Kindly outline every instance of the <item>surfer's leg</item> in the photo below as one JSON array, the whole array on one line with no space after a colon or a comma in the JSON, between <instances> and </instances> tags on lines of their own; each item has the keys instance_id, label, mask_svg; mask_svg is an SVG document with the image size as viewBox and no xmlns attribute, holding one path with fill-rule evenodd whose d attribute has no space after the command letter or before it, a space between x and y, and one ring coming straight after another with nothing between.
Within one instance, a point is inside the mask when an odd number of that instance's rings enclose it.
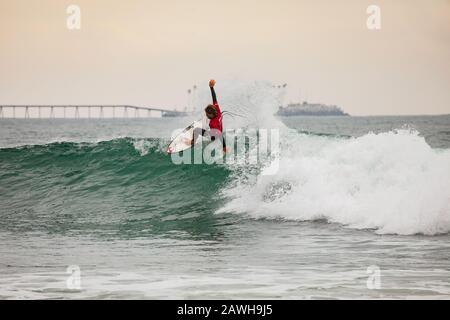
<instances>
[{"instance_id":1,"label":"surfer's leg","mask_svg":"<svg viewBox=\"0 0 450 320\"><path fill-rule=\"evenodd\" d=\"M226 149L226 144L225 139L223 133L220 133L220 137L222 138L222 146L225 151ZM215 141L216 137L215 135L210 135L211 137L211 141Z\"/></svg>"},{"instance_id":2,"label":"surfer's leg","mask_svg":"<svg viewBox=\"0 0 450 320\"><path fill-rule=\"evenodd\" d=\"M226 146L224 137L222 134L220 135L222 139L223 147L225 147ZM215 141L216 136L215 138L215 136L211 136L211 141Z\"/></svg>"}]
</instances>

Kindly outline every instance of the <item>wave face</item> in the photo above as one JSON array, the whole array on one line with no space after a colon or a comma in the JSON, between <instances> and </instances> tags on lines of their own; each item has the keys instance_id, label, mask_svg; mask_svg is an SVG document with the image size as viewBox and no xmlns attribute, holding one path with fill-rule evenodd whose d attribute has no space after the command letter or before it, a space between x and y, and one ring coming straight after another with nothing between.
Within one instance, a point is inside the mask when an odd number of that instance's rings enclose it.
<instances>
[{"instance_id":1,"label":"wave face","mask_svg":"<svg viewBox=\"0 0 450 320\"><path fill-rule=\"evenodd\" d=\"M204 165L186 166L174 165L164 151L167 141L159 139L140 139L123 138L97 143L71 143L65 142L23 147L0 149L0 199L2 204L0 226L3 230L14 231L38 231L51 232L100 230L106 232L141 233L146 230L151 234L166 229L177 230L176 224L193 224L201 222L202 214L215 210L217 203L214 198L229 172L224 167Z\"/></svg>"},{"instance_id":2,"label":"wave face","mask_svg":"<svg viewBox=\"0 0 450 320\"><path fill-rule=\"evenodd\" d=\"M279 170L275 175L256 175L252 183L248 183L249 177L236 176L234 183L224 190L224 196L231 199L219 212L243 213L255 218L295 220L324 220L359 229L372 229L381 234L419 234L434 235L450 232L450 150L433 150L415 130L401 130L377 134L368 134L361 137L344 139L293 133L285 133L282 153L279 159Z\"/></svg>"}]
</instances>

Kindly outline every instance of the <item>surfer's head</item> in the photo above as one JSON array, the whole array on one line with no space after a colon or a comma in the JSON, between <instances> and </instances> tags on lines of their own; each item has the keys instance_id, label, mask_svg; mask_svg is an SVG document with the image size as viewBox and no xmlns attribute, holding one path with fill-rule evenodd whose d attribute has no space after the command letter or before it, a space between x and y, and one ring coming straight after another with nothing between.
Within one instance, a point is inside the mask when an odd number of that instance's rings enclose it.
<instances>
[{"instance_id":1,"label":"surfer's head","mask_svg":"<svg viewBox=\"0 0 450 320\"><path fill-rule=\"evenodd\" d=\"M215 107L212 104L208 105L205 109L206 117L207 115L208 119L212 119L216 117L217 116L217 112Z\"/></svg>"}]
</instances>

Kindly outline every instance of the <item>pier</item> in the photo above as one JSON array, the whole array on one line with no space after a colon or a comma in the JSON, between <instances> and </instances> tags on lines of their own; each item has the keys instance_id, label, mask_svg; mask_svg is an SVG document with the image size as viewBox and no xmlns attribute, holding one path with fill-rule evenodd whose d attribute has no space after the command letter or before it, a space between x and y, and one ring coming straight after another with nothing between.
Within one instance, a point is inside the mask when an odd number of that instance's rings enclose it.
<instances>
[{"instance_id":1,"label":"pier","mask_svg":"<svg viewBox=\"0 0 450 320\"><path fill-rule=\"evenodd\" d=\"M186 112L165 109L161 108L124 105L0 105L0 118L41 118L45 119L52 118L84 119L88 118L140 118L163 117L168 117L187 116Z\"/></svg>"}]
</instances>

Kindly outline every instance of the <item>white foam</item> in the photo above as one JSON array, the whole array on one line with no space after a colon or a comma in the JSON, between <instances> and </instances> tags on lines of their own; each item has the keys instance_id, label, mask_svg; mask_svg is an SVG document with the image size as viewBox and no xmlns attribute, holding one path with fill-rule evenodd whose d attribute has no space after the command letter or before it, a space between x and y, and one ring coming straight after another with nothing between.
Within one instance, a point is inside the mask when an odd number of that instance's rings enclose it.
<instances>
[{"instance_id":1,"label":"white foam","mask_svg":"<svg viewBox=\"0 0 450 320\"><path fill-rule=\"evenodd\" d=\"M136 151L141 155L139 156L145 156L150 153L153 149L153 151L161 153L165 153L165 151L167 147L167 141L159 139L155 139L149 140L147 139L133 138L132 141L133 146Z\"/></svg>"},{"instance_id":2,"label":"white foam","mask_svg":"<svg viewBox=\"0 0 450 320\"><path fill-rule=\"evenodd\" d=\"M241 171L223 192L230 200L219 212L245 213L255 218L276 218L298 220L309 220L324 219L354 228L373 228L378 233L390 233L406 235L419 233L430 235L450 232L450 150L433 150L417 132L408 129L377 134L370 134L357 138L345 139L313 136L294 133L285 133L284 137L286 144L282 146L279 170L275 175L267 176L259 175L252 179L248 177L242 178Z\"/></svg>"}]
</instances>

